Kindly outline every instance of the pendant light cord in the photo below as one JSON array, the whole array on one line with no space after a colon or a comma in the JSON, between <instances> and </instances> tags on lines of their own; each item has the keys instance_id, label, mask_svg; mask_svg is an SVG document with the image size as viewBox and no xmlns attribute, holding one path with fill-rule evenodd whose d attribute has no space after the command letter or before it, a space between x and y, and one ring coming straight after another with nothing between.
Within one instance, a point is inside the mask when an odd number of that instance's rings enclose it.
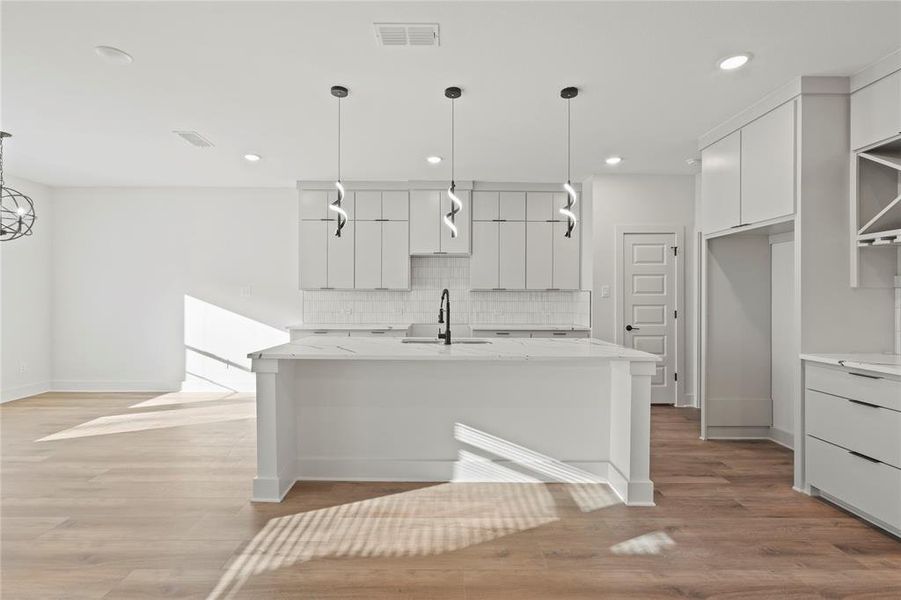
<instances>
[{"instance_id":1,"label":"pendant light cord","mask_svg":"<svg viewBox=\"0 0 901 600\"><path fill-rule=\"evenodd\" d=\"M567 98L567 182L571 181L571 100Z\"/></svg>"},{"instance_id":2,"label":"pendant light cord","mask_svg":"<svg viewBox=\"0 0 901 600\"><path fill-rule=\"evenodd\" d=\"M455 177L455 99L451 99L451 124L452 136L451 159L451 181L453 184Z\"/></svg>"},{"instance_id":3,"label":"pendant light cord","mask_svg":"<svg viewBox=\"0 0 901 600\"><path fill-rule=\"evenodd\" d=\"M0 189L1 191L4 187L3 166L3 140L0 136Z\"/></svg>"},{"instance_id":4,"label":"pendant light cord","mask_svg":"<svg viewBox=\"0 0 901 600\"><path fill-rule=\"evenodd\" d=\"M337 99L337 123L338 127L337 146L337 180L340 181L341 179L341 99L339 96Z\"/></svg>"}]
</instances>

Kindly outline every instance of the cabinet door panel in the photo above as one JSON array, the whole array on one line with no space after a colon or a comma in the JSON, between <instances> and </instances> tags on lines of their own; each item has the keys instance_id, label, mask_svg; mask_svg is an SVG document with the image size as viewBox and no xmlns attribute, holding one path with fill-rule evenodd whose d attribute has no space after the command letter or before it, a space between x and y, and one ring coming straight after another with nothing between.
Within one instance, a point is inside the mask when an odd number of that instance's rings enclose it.
<instances>
[{"instance_id":1,"label":"cabinet door panel","mask_svg":"<svg viewBox=\"0 0 901 600\"><path fill-rule=\"evenodd\" d=\"M470 263L470 289L491 289L500 287L498 275L499 255L499 240L498 229L499 223L488 221L474 221L473 226L473 234L472 257Z\"/></svg>"},{"instance_id":2,"label":"cabinet door panel","mask_svg":"<svg viewBox=\"0 0 901 600\"><path fill-rule=\"evenodd\" d=\"M507 289L525 289L526 271L526 223L522 221L508 221L499 223L499 287Z\"/></svg>"},{"instance_id":3,"label":"cabinet door panel","mask_svg":"<svg viewBox=\"0 0 901 600\"><path fill-rule=\"evenodd\" d=\"M740 166L741 142L741 132L737 131L706 148L702 152L701 198L702 206L702 227L705 234L722 230L741 224L740 204L741 184Z\"/></svg>"},{"instance_id":4,"label":"cabinet door panel","mask_svg":"<svg viewBox=\"0 0 901 600\"><path fill-rule=\"evenodd\" d=\"M300 218L304 220L316 220L325 219L329 217L327 206L329 202L328 191L308 190L303 190L300 194Z\"/></svg>"},{"instance_id":5,"label":"cabinet door panel","mask_svg":"<svg viewBox=\"0 0 901 600\"><path fill-rule=\"evenodd\" d=\"M552 237L553 233L553 223L545 221L539 222L528 222L526 233L526 289L548 289L552 287L553 251Z\"/></svg>"},{"instance_id":6,"label":"cabinet door panel","mask_svg":"<svg viewBox=\"0 0 901 600\"><path fill-rule=\"evenodd\" d=\"M439 251L439 236L441 223L439 215L440 211L440 191L426 191L418 190L411 192L410 205L410 254L431 254Z\"/></svg>"},{"instance_id":7,"label":"cabinet door panel","mask_svg":"<svg viewBox=\"0 0 901 600\"><path fill-rule=\"evenodd\" d=\"M385 219L405 221L409 219L409 193L405 191L386 191L382 193L382 213L381 217Z\"/></svg>"},{"instance_id":8,"label":"cabinet door panel","mask_svg":"<svg viewBox=\"0 0 901 600\"><path fill-rule=\"evenodd\" d=\"M349 220L353 220L355 217L355 213L354 206L355 192L351 192L347 191L342 202L342 208L346 211ZM337 221L336 213L328 208L328 206L337 199L337 191L328 191L327 196L326 217L334 221Z\"/></svg>"},{"instance_id":9,"label":"cabinet door panel","mask_svg":"<svg viewBox=\"0 0 901 600\"><path fill-rule=\"evenodd\" d=\"M472 207L473 213L472 217L473 221L491 221L498 218L498 192L480 191L474 191L472 194Z\"/></svg>"},{"instance_id":10,"label":"cabinet door panel","mask_svg":"<svg viewBox=\"0 0 901 600\"><path fill-rule=\"evenodd\" d=\"M795 179L795 103L791 101L777 108L744 127L741 132L741 224L754 223L794 213Z\"/></svg>"},{"instance_id":11,"label":"cabinet door panel","mask_svg":"<svg viewBox=\"0 0 901 600\"><path fill-rule=\"evenodd\" d=\"M504 220L521 221L526 219L526 196L525 192L500 192L499 197L499 218Z\"/></svg>"},{"instance_id":12,"label":"cabinet door panel","mask_svg":"<svg viewBox=\"0 0 901 600\"><path fill-rule=\"evenodd\" d=\"M306 290L319 289L327 287L327 235L331 225L328 221L300 221L300 288Z\"/></svg>"},{"instance_id":13,"label":"cabinet door panel","mask_svg":"<svg viewBox=\"0 0 901 600\"><path fill-rule=\"evenodd\" d=\"M359 289L373 289L382 287L382 223L377 221L356 221L354 225L355 229L355 275L354 288Z\"/></svg>"},{"instance_id":14,"label":"cabinet door panel","mask_svg":"<svg viewBox=\"0 0 901 600\"><path fill-rule=\"evenodd\" d=\"M851 96L851 110L850 114L851 126L851 148L856 149L876 143L901 133L901 70L890 75L854 92Z\"/></svg>"},{"instance_id":15,"label":"cabinet door panel","mask_svg":"<svg viewBox=\"0 0 901 600\"><path fill-rule=\"evenodd\" d=\"M570 238L565 237L567 226L566 222L553 223L553 283L552 287L564 290L579 290L580 268L580 236L581 228L577 226L573 231Z\"/></svg>"},{"instance_id":16,"label":"cabinet door panel","mask_svg":"<svg viewBox=\"0 0 901 600\"><path fill-rule=\"evenodd\" d=\"M381 192L375 191L357 191L355 194L355 220L373 220L381 218L382 208L382 196Z\"/></svg>"},{"instance_id":17,"label":"cabinet door panel","mask_svg":"<svg viewBox=\"0 0 901 600\"><path fill-rule=\"evenodd\" d=\"M450 211L451 202L445 193L441 192L440 231L440 251L450 254L467 255L471 253L471 221L472 217L470 195L468 191L458 191L457 195L463 205L461 212L457 214L455 223L458 229L458 234L457 238L451 238L450 229L443 223L443 216Z\"/></svg>"},{"instance_id":18,"label":"cabinet door panel","mask_svg":"<svg viewBox=\"0 0 901 600\"><path fill-rule=\"evenodd\" d=\"M566 207L568 195L565 191L558 193L553 193L553 199L552 214L551 219L560 221L561 220L565 221L566 217L559 212L561 208ZM578 222L581 206L579 202L581 195L577 193L577 202L574 208L574 212L576 215Z\"/></svg>"},{"instance_id":19,"label":"cabinet door panel","mask_svg":"<svg viewBox=\"0 0 901 600\"><path fill-rule=\"evenodd\" d=\"M328 237L328 287L338 289L352 289L354 285L354 234L355 225L354 221L348 221L342 231L342 237L337 237L330 229Z\"/></svg>"},{"instance_id":20,"label":"cabinet door panel","mask_svg":"<svg viewBox=\"0 0 901 600\"><path fill-rule=\"evenodd\" d=\"M381 287L392 289L410 289L410 281L409 222L405 221L387 221L381 223L382 229L382 250L381 254L382 266L382 280Z\"/></svg>"},{"instance_id":21,"label":"cabinet door panel","mask_svg":"<svg viewBox=\"0 0 901 600\"><path fill-rule=\"evenodd\" d=\"M526 196L526 218L530 221L545 221L556 218L553 215L553 207L554 195L549 192L528 192Z\"/></svg>"}]
</instances>

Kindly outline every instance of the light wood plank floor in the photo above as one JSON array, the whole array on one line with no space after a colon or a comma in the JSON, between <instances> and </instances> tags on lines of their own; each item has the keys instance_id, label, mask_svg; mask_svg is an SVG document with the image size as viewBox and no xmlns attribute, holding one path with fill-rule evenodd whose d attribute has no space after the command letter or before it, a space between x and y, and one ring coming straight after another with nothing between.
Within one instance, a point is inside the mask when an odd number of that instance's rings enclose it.
<instances>
[{"instance_id":1,"label":"light wood plank floor","mask_svg":"<svg viewBox=\"0 0 901 600\"><path fill-rule=\"evenodd\" d=\"M625 508L599 486L505 484L299 483L282 505L249 503L255 444L252 397L239 395L48 394L0 406L2 510L0 593L4 599L157 598L475 599L718 598L901 598L901 542L824 503L791 491L791 452L767 442L699 442L697 410L654 407L652 423L652 474L657 490L655 508Z\"/></svg>"}]
</instances>

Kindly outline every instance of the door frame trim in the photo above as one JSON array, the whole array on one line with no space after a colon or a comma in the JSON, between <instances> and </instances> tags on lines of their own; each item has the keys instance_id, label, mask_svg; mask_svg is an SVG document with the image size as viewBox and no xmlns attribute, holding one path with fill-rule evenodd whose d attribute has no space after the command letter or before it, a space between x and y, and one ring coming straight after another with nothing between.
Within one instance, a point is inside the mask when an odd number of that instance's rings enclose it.
<instances>
[{"instance_id":1,"label":"door frame trim","mask_svg":"<svg viewBox=\"0 0 901 600\"><path fill-rule=\"evenodd\" d=\"M624 295L624 239L627 234L671 234L675 236L675 244L681 251L675 258L675 271L674 310L682 312L684 317L675 319L675 364L676 372L684 372L684 325L686 314L683 308L684 280L684 259L687 253L684 244L684 226L677 223L647 223L643 224L615 224L615 255L614 266L617 291L615 295L614 319L615 343L623 346L624 339L623 330L625 322L623 312L625 306ZM684 375L682 381L674 381L675 389L674 406L685 406L685 388Z\"/></svg>"}]
</instances>

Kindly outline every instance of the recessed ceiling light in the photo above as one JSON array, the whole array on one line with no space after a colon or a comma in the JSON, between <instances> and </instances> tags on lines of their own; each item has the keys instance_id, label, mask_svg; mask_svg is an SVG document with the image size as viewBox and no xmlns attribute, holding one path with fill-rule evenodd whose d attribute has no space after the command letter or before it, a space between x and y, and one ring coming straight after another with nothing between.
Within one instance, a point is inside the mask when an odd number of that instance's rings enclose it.
<instances>
[{"instance_id":1,"label":"recessed ceiling light","mask_svg":"<svg viewBox=\"0 0 901 600\"><path fill-rule=\"evenodd\" d=\"M430 156L426 159L429 164L435 165L438 164L443 160L442 157L438 156Z\"/></svg>"},{"instance_id":2,"label":"recessed ceiling light","mask_svg":"<svg viewBox=\"0 0 901 600\"><path fill-rule=\"evenodd\" d=\"M605 160L606 164L611 165L616 165L622 162L622 157L618 156L612 156L610 157L609 157Z\"/></svg>"},{"instance_id":3,"label":"recessed ceiling light","mask_svg":"<svg viewBox=\"0 0 901 600\"><path fill-rule=\"evenodd\" d=\"M257 162L261 160L261 156L256 154L249 153L244 155L245 160L246 160L250 162Z\"/></svg>"},{"instance_id":4,"label":"recessed ceiling light","mask_svg":"<svg viewBox=\"0 0 901 600\"><path fill-rule=\"evenodd\" d=\"M701 159L699 158L690 158L686 160L686 162L689 166L693 166L700 165L701 163Z\"/></svg>"},{"instance_id":5,"label":"recessed ceiling light","mask_svg":"<svg viewBox=\"0 0 901 600\"><path fill-rule=\"evenodd\" d=\"M111 64L122 65L127 65L133 63L133 57L129 54L115 47L101 45L94 48L96 54Z\"/></svg>"},{"instance_id":6,"label":"recessed ceiling light","mask_svg":"<svg viewBox=\"0 0 901 600\"><path fill-rule=\"evenodd\" d=\"M721 70L729 71L739 69L748 63L751 57L750 53L744 53L727 57L720 60L718 65Z\"/></svg>"}]
</instances>

